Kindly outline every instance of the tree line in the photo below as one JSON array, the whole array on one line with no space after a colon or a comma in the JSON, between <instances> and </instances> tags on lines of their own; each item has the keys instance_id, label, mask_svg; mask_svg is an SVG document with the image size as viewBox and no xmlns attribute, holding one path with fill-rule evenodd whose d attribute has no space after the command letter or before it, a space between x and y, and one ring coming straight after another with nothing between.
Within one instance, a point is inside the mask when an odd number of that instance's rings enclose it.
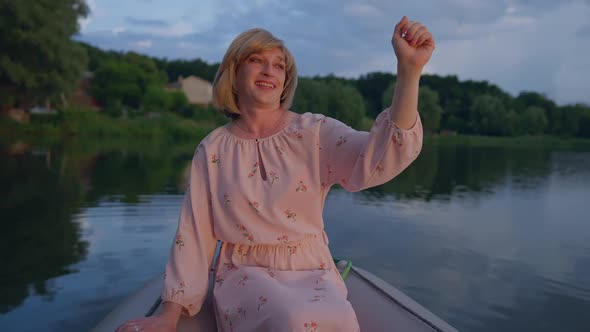
<instances>
[{"instance_id":1,"label":"tree line","mask_svg":"<svg viewBox=\"0 0 590 332\"><path fill-rule=\"evenodd\" d=\"M422 75L420 83L418 109L425 129L432 133L454 133L470 135L507 136L538 135L549 135L590 138L590 106L581 103L570 105L559 106L554 101L542 94L531 91L524 91L514 97L497 86L485 81L459 80L457 76ZM328 114L340 113L339 117L358 127L366 129L367 121L363 119L362 114L373 119L384 109L390 105L396 83L396 75L388 73L374 72L352 79L341 78L331 75L301 80L294 107L304 111L317 112ZM326 99L332 100L329 104Z\"/></svg>"},{"instance_id":2,"label":"tree line","mask_svg":"<svg viewBox=\"0 0 590 332\"><path fill-rule=\"evenodd\" d=\"M48 102L57 105L67 103L67 96L75 91L84 71L90 71L93 76L89 92L108 115L115 116L130 112L141 115L154 112L176 112L188 117L209 119L213 112L210 107L191 106L182 92L165 89L166 83L177 81L178 77L194 75L212 82L219 64L209 64L201 59L185 60L174 60L155 58L133 52L106 51L71 39L79 30L78 19L89 14L84 0L56 0L51 2L23 1L0 1L0 48L6 52L0 56L0 105L3 109L17 105L30 105ZM590 106L584 104L558 105L545 95L530 91L522 92L514 97L497 86L485 81L459 80L457 76L423 75L420 82L419 110L425 129L432 133L453 133L475 135L510 136L531 135L552 135L590 138ZM353 79L330 76L301 77L292 110L301 113L308 112L321 113L337 118L358 129L368 129L376 115L389 105L397 77L391 73L372 72Z\"/></svg>"}]
</instances>

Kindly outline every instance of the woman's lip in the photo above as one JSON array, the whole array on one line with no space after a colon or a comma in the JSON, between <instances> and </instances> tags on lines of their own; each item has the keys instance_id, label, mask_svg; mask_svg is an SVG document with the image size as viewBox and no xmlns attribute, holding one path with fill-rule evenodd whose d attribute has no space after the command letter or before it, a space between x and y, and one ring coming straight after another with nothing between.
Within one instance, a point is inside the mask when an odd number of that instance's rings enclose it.
<instances>
[{"instance_id":1,"label":"woman's lip","mask_svg":"<svg viewBox=\"0 0 590 332\"><path fill-rule=\"evenodd\" d=\"M257 80L259 81L255 81L255 85L262 87L269 88L275 88L276 85L274 83L267 81ZM262 83L264 84L259 84ZM271 86L268 86L269 85Z\"/></svg>"}]
</instances>

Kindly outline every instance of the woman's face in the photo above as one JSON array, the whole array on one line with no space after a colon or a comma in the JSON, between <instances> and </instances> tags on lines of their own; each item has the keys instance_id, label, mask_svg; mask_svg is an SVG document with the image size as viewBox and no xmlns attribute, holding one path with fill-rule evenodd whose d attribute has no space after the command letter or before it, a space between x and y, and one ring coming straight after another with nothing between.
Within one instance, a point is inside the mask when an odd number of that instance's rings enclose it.
<instances>
[{"instance_id":1,"label":"woman's face","mask_svg":"<svg viewBox=\"0 0 590 332\"><path fill-rule=\"evenodd\" d=\"M281 48L275 48L249 55L243 62L239 64L236 74L236 83L238 99L239 106L269 106L278 107L283 90L286 76L286 66L284 53Z\"/></svg>"}]
</instances>

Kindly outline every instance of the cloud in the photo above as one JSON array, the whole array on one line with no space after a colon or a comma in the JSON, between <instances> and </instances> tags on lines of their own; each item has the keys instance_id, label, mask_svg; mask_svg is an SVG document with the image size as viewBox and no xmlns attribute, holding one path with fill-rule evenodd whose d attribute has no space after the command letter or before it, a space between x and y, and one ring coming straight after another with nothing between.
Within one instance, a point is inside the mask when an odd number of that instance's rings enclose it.
<instances>
[{"instance_id":1,"label":"cloud","mask_svg":"<svg viewBox=\"0 0 590 332\"><path fill-rule=\"evenodd\" d=\"M147 26L164 27L168 27L169 23L163 20L153 19L141 19L130 17L126 17L124 22L134 25L143 25Z\"/></svg>"},{"instance_id":2,"label":"cloud","mask_svg":"<svg viewBox=\"0 0 590 332\"><path fill-rule=\"evenodd\" d=\"M477 38L467 39L446 40L438 43L437 53L432 60L433 72L450 74L458 73L460 77L490 81L515 94L524 90L544 93L561 103L570 103L578 101L590 102L587 96L580 90L582 77L590 74L590 70L584 66L581 54L588 54L590 50L589 44L573 37L580 24L588 14L589 7L573 3L534 17L529 16L507 15L492 24L473 28L480 31L473 34ZM567 74L571 74L577 79L568 79Z\"/></svg>"},{"instance_id":3,"label":"cloud","mask_svg":"<svg viewBox=\"0 0 590 332\"><path fill-rule=\"evenodd\" d=\"M189 23L183 22L178 22L168 26L156 27L147 27L142 29L143 32L146 33L161 37L180 37L188 35L194 32L193 26Z\"/></svg>"},{"instance_id":4,"label":"cloud","mask_svg":"<svg viewBox=\"0 0 590 332\"><path fill-rule=\"evenodd\" d=\"M115 36L111 33L96 32L84 35L77 39L97 45L104 49L120 51L133 50L159 58L178 59L190 59L199 58L211 62L219 62L224 50L226 49L212 47L218 40L218 36L198 35L193 34L188 36L174 38L172 37L160 37L150 34L131 31L123 31ZM150 40L151 44L145 43ZM149 45L149 49L144 47Z\"/></svg>"},{"instance_id":5,"label":"cloud","mask_svg":"<svg viewBox=\"0 0 590 332\"><path fill-rule=\"evenodd\" d=\"M589 55L590 51L590 46L579 44L562 60L552 78L552 96L559 101L565 101L569 103L574 103L584 101L590 105L590 100L581 98L579 96L587 96L588 92L589 80L588 75L590 72L590 59L588 56L582 57L576 56L579 54Z\"/></svg>"},{"instance_id":6,"label":"cloud","mask_svg":"<svg viewBox=\"0 0 590 332\"><path fill-rule=\"evenodd\" d=\"M367 18L371 19L375 17L379 17L384 14L376 7L369 4L363 3L348 3L343 7L343 12L351 16L362 18Z\"/></svg>"},{"instance_id":7,"label":"cloud","mask_svg":"<svg viewBox=\"0 0 590 332\"><path fill-rule=\"evenodd\" d=\"M197 50L200 48L200 45L192 43L184 42L180 42L176 45L178 45L178 47L182 49Z\"/></svg>"},{"instance_id":8,"label":"cloud","mask_svg":"<svg viewBox=\"0 0 590 332\"><path fill-rule=\"evenodd\" d=\"M126 28L122 27L116 27L112 29L112 34L116 36L117 35L121 33L126 31Z\"/></svg>"},{"instance_id":9,"label":"cloud","mask_svg":"<svg viewBox=\"0 0 590 332\"><path fill-rule=\"evenodd\" d=\"M590 24L588 24L586 25L581 27L577 30L575 35L576 35L577 38L585 39L583 38L590 38Z\"/></svg>"},{"instance_id":10,"label":"cloud","mask_svg":"<svg viewBox=\"0 0 590 332\"><path fill-rule=\"evenodd\" d=\"M151 48L153 44L154 43L150 40L140 40L142 41L138 41L134 43L133 42L133 46L137 48Z\"/></svg>"},{"instance_id":11,"label":"cloud","mask_svg":"<svg viewBox=\"0 0 590 332\"><path fill-rule=\"evenodd\" d=\"M85 18L80 19L79 18L78 23L80 27L80 32L84 32L87 28L91 21L91 17L94 15L98 15L99 10L98 9L96 5L96 1L94 0L85 0L88 7L90 11L90 15L89 15Z\"/></svg>"},{"instance_id":12,"label":"cloud","mask_svg":"<svg viewBox=\"0 0 590 332\"><path fill-rule=\"evenodd\" d=\"M585 58L589 52L590 26L587 19L590 15L590 1L506 0L426 0L418 2L393 2L389 0L358 1L350 0L316 2L311 0L260 0L251 4L236 0L194 2L187 0L176 0L165 6L157 2L145 3L137 0L133 6L121 6L118 12L91 17L92 21L80 38L99 46L124 50L141 41L149 40L153 43L144 52L154 56L172 58L200 58L209 62L219 62L230 43L240 32L253 27L263 27L284 40L295 56L301 74L305 76L332 74L354 77L373 71L395 72L396 60L390 43L393 27L404 14L423 23L433 32L437 42L437 49L425 72L443 75L451 74L463 79L486 80L515 95L524 90L545 93L559 103L583 102L590 103L590 94L581 91L590 75ZM105 5L116 0L103 0Z\"/></svg>"}]
</instances>

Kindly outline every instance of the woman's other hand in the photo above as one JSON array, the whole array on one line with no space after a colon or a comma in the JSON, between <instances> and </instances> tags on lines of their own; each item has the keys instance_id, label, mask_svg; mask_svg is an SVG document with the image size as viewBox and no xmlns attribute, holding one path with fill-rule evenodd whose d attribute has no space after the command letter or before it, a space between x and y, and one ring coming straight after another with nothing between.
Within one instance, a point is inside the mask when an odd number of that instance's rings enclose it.
<instances>
[{"instance_id":1,"label":"woman's other hand","mask_svg":"<svg viewBox=\"0 0 590 332\"><path fill-rule=\"evenodd\" d=\"M405 15L395 27L394 34L392 38L392 45L398 60L398 68L409 70L417 70L421 72L422 69L430 59L435 48L435 43L432 35L425 26L417 22L408 20Z\"/></svg>"}]
</instances>

